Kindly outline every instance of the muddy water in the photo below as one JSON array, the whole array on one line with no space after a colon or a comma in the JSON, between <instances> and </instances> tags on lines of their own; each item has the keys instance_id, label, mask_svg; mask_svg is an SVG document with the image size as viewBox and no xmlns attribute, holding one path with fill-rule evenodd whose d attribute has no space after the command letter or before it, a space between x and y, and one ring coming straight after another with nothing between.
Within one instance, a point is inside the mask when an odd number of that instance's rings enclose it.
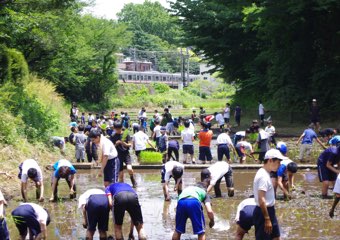
<instances>
[{"instance_id":1,"label":"muddy water","mask_svg":"<svg viewBox=\"0 0 340 240\"><path fill-rule=\"evenodd\" d=\"M299 172L296 177L297 190L294 194L295 199L288 202L278 200L276 204L277 214L283 239L340 239L340 215L339 206L335 218L331 220L327 215L333 200L321 200L319 196L320 186L315 172ZM175 226L176 193L171 191L172 198L171 202L164 202L161 187L159 170L142 170L136 171L139 186L137 190L142 208L145 225L145 230L149 239L155 240L162 239L170 239ZM234 175L235 189L236 187L235 197L229 198L225 195L221 198L211 200L217 223L213 229L207 229L207 239L234 239L235 225L233 221L238 203L252 193L252 182L256 171L249 171L235 170ZM84 239L85 231L82 227L82 219L81 214L77 207L77 201L68 200L68 191L66 182L61 181L59 197L65 197L58 203L46 203L42 204L52 213L52 221L48 228L48 239ZM90 188L101 186L101 182L96 177L97 170L78 171L76 179L79 194ZM184 179L184 185L194 184L199 178L199 170L185 172ZM12 239L18 239L18 234L13 223L7 213L7 218ZM192 232L191 224L188 220L187 233L183 235L182 239L198 239ZM14 200L10 202L7 212L8 213L20 203ZM245 239L254 239L254 232L252 228ZM46 183L46 198L50 197L50 186ZM110 226L109 233L113 235L112 222L112 216L110 216ZM127 236L128 224L124 228L125 236ZM129 218L126 214L124 222L129 223ZM227 192L224 183L221 191ZM33 200L32 186L29 195ZM282 194L279 190L278 197L282 199ZM173 189L173 181L170 188ZM307 194L301 194L302 190Z\"/></svg>"}]
</instances>

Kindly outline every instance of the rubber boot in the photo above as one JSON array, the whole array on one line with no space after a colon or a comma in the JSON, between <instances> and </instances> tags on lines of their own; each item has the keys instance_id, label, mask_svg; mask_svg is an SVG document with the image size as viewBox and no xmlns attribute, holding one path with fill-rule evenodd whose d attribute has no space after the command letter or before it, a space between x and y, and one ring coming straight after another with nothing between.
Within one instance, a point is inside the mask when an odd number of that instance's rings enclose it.
<instances>
[{"instance_id":1,"label":"rubber boot","mask_svg":"<svg viewBox=\"0 0 340 240\"><path fill-rule=\"evenodd\" d=\"M133 188L136 188L137 187L137 183L135 179L134 180L134 175L130 175L130 177Z\"/></svg>"}]
</instances>

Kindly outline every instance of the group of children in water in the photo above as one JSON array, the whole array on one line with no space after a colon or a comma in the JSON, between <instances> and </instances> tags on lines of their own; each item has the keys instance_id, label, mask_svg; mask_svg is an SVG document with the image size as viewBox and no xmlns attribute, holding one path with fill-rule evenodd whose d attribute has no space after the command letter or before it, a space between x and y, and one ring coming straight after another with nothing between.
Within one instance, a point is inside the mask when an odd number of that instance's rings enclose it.
<instances>
[{"instance_id":1,"label":"group of children in water","mask_svg":"<svg viewBox=\"0 0 340 240\"><path fill-rule=\"evenodd\" d=\"M155 124L151 136L155 141L155 146L150 142L151 146L164 154L163 163L161 171L161 181L165 201L170 201L169 184L170 179L174 177L178 200L176 211L175 229L172 240L180 239L181 234L185 233L187 218L191 220L194 234L198 234L198 239L206 239L204 215L201 204L204 204L209 220L209 227L213 227L215 223L213 208L211 203L210 192L214 189L215 197L222 197L220 186L222 180L225 180L228 197L234 197L234 186L232 164L230 153L237 154L240 163L244 163L247 155L253 158L254 152L259 154L258 161L264 165L256 172L253 184L253 195L239 204L236 215L237 230L235 234L235 239L242 239L252 226L255 226L256 239L280 239L279 225L275 213L276 187L282 189L285 199L289 200L294 189L294 175L298 169L297 164L287 157L287 145L283 142L275 142L275 129L269 121L267 129L260 128L254 120L249 130L236 132L232 139L229 135L230 131L227 127L217 136L217 161L212 164L211 141L213 134L211 130L212 117L202 113L199 118L200 130L197 135L199 142L199 164L210 164L200 172L201 181L194 185L183 188L183 177L185 166L189 163L196 163L194 156L194 142L196 138L194 123L191 119L184 119L184 128L181 133L183 156L183 162L179 162L179 142L172 144L166 136L173 128L168 107L164 111L167 120L160 125L160 119L155 118ZM149 140L149 136L145 132L144 124L139 125L137 130L131 138L121 119L108 124L108 128L113 128L111 133L106 132L104 136L102 127L98 126L98 122L93 119L87 133L83 136L86 125L72 126L78 129L73 137L76 144L76 158L78 162L83 161L85 157L86 142L91 142L91 161L101 166L97 176L102 177L105 189L89 189L79 197L79 206L83 215L83 225L86 230L86 239L93 239L94 233L98 228L100 239L110 239L107 235L110 208L113 212L115 239L123 239L122 228L125 210L131 215L131 222L129 239L134 239L132 230L137 229L139 239L147 239L143 226L142 210L135 190L138 184L135 180L129 152L131 147L139 158L141 152L146 150L146 144ZM27 180L32 180L36 186L36 197L39 203L44 201L44 190L43 175L38 163L33 159L26 159L19 167L19 177L21 181L21 191L24 202L12 211L12 215L22 240L28 233L31 239L48 239L46 230L50 220L49 212L38 204L28 203L27 190ZM330 146L319 157L317 161L319 178L322 183L322 196L326 199L329 185L335 186L333 191L336 195L334 202L329 214L332 218L340 197L340 182L339 167L340 151L338 147L340 143L340 137L331 133L328 137ZM76 198L75 169L70 161L62 159L53 164L51 202L58 201L58 185L60 179L65 179L69 187L70 199ZM6 202L0 191L0 239L10 239L2 209ZM313 139L319 140L311 125L301 136L298 142L302 141L302 145L313 143ZM251 143L247 142L247 134L256 133L255 144L259 146L259 151L254 151ZM131 185L123 183L124 163L127 167L131 181ZM62 139L53 139L54 145L59 147ZM299 150L306 152L310 146L303 146ZM175 153L175 159L171 160L170 150ZM142 109L141 117L146 112ZM97 148L101 154L98 156ZM93 145L96 152L92 150Z\"/></svg>"}]
</instances>

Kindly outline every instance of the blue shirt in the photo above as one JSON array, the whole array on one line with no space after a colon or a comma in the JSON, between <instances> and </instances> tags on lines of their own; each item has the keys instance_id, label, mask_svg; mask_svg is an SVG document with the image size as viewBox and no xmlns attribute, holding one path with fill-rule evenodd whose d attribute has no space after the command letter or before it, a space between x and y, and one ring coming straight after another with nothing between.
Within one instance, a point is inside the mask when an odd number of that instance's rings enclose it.
<instances>
[{"instance_id":1,"label":"blue shirt","mask_svg":"<svg viewBox=\"0 0 340 240\"><path fill-rule=\"evenodd\" d=\"M314 139L318 138L317 137L317 135L314 130L310 129L306 129L304 132L304 135L302 140L302 144L312 144Z\"/></svg>"},{"instance_id":2,"label":"blue shirt","mask_svg":"<svg viewBox=\"0 0 340 240\"><path fill-rule=\"evenodd\" d=\"M339 161L340 152L338 148L334 146L332 146L328 148L321 153L318 159L318 165L321 165L326 166L327 162L330 161L332 165L334 165L338 163Z\"/></svg>"},{"instance_id":3,"label":"blue shirt","mask_svg":"<svg viewBox=\"0 0 340 240\"><path fill-rule=\"evenodd\" d=\"M136 193L130 185L125 183L119 183L121 182L112 184L105 189L105 191L106 195L110 195L114 196L120 192L124 191Z\"/></svg>"},{"instance_id":4,"label":"blue shirt","mask_svg":"<svg viewBox=\"0 0 340 240\"><path fill-rule=\"evenodd\" d=\"M179 142L176 140L169 140L168 145L168 147L171 147L176 149L179 150L180 146L179 147Z\"/></svg>"},{"instance_id":5,"label":"blue shirt","mask_svg":"<svg viewBox=\"0 0 340 240\"><path fill-rule=\"evenodd\" d=\"M53 165L53 169L56 171L54 171L54 175L56 178L60 178L58 171L59 171L60 167L65 166L69 167L71 171L70 175L71 174L72 175L76 173L76 169L74 167L68 160L62 159L60 160Z\"/></svg>"},{"instance_id":6,"label":"blue shirt","mask_svg":"<svg viewBox=\"0 0 340 240\"><path fill-rule=\"evenodd\" d=\"M337 145L340 141L340 136L339 135L335 135L337 136L332 137L329 141L328 143L332 145Z\"/></svg>"}]
</instances>

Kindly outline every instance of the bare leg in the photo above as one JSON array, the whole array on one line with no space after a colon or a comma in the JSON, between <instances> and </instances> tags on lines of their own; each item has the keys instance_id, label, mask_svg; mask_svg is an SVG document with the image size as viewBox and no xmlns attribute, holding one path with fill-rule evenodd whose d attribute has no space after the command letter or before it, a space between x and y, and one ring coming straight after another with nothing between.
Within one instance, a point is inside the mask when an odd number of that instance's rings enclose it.
<instances>
[{"instance_id":1,"label":"bare leg","mask_svg":"<svg viewBox=\"0 0 340 240\"><path fill-rule=\"evenodd\" d=\"M100 239L107 239L107 232L102 230L99 230L99 235Z\"/></svg>"},{"instance_id":2,"label":"bare leg","mask_svg":"<svg viewBox=\"0 0 340 240\"><path fill-rule=\"evenodd\" d=\"M93 237L95 232L93 231L87 230L86 233L86 240L93 240Z\"/></svg>"},{"instance_id":3,"label":"bare leg","mask_svg":"<svg viewBox=\"0 0 340 240\"><path fill-rule=\"evenodd\" d=\"M244 236L247 232L242 228L238 225L237 226L237 227L235 235L235 240L242 240Z\"/></svg>"},{"instance_id":4,"label":"bare leg","mask_svg":"<svg viewBox=\"0 0 340 240\"><path fill-rule=\"evenodd\" d=\"M329 184L329 181L323 181L322 184L322 197L327 197Z\"/></svg>"},{"instance_id":5,"label":"bare leg","mask_svg":"<svg viewBox=\"0 0 340 240\"><path fill-rule=\"evenodd\" d=\"M120 240L123 239L122 230L122 225L120 225L114 224L114 228L115 236L116 240Z\"/></svg>"},{"instance_id":6,"label":"bare leg","mask_svg":"<svg viewBox=\"0 0 340 240\"><path fill-rule=\"evenodd\" d=\"M124 182L124 170L123 170L119 172L119 180L118 181L120 182Z\"/></svg>"},{"instance_id":7,"label":"bare leg","mask_svg":"<svg viewBox=\"0 0 340 240\"><path fill-rule=\"evenodd\" d=\"M138 234L138 236L139 240L146 240L146 236L144 231L143 224L140 224L137 226L136 227Z\"/></svg>"},{"instance_id":8,"label":"bare leg","mask_svg":"<svg viewBox=\"0 0 340 240\"><path fill-rule=\"evenodd\" d=\"M205 240L206 238L205 237L205 233L201 233L203 234L198 235L198 240Z\"/></svg>"},{"instance_id":9,"label":"bare leg","mask_svg":"<svg viewBox=\"0 0 340 240\"><path fill-rule=\"evenodd\" d=\"M172 240L180 240L181 234L182 233L180 233L175 230L172 237Z\"/></svg>"}]
</instances>

